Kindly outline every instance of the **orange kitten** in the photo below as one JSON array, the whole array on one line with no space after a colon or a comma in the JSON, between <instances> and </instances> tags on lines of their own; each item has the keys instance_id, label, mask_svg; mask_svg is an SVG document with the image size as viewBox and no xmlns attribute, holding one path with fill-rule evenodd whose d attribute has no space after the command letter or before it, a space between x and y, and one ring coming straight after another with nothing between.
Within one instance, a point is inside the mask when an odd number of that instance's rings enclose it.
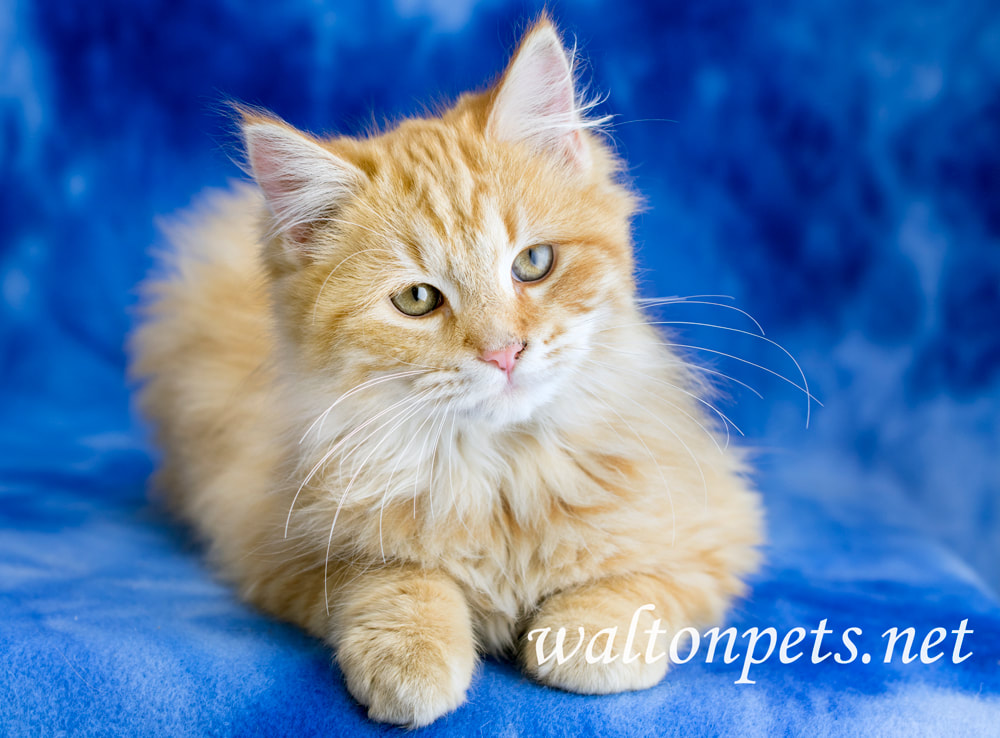
<instances>
[{"instance_id":1,"label":"orange kitten","mask_svg":"<svg viewBox=\"0 0 1000 738\"><path fill-rule=\"evenodd\" d=\"M583 628L587 639L610 627L626 633L635 614L640 634L661 618L668 630L654 635L657 653L680 628L717 622L757 561L761 524L758 496L744 482L739 454L720 448L701 400L704 390L684 363L667 349L638 308L629 229L636 198L619 180L621 164L585 115L574 86L571 62L549 20L543 17L527 34L500 82L486 93L466 95L440 116L408 120L373 138L312 138L265 114L244 111L241 130L255 183L217 194L167 231L174 248L166 275L147 282L148 315L134 337L134 373L144 381L140 405L154 424L165 457L158 481L170 505L207 541L213 561L249 601L330 643L350 690L374 719L418 727L462 704L480 652L516 654L527 672L543 683L578 692L605 693L650 687L665 675L667 658L623 658L623 637L607 646L610 663L588 663L581 648L569 659L541 661L531 631Z\"/></svg>"}]
</instances>

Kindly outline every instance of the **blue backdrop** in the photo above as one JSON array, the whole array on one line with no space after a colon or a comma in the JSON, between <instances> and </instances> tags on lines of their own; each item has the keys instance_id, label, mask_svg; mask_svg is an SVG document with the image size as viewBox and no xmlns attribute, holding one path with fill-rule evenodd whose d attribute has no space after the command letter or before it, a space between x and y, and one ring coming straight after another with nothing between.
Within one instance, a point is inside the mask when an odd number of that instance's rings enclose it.
<instances>
[{"instance_id":1,"label":"blue backdrop","mask_svg":"<svg viewBox=\"0 0 1000 738\"><path fill-rule=\"evenodd\" d=\"M592 0L548 5L587 63L583 75L615 116L611 130L648 205L635 227L643 290L647 296L712 294L751 313L800 363L817 398L806 430L806 397L768 370L802 383L794 364L777 345L734 330L681 326L693 353L764 395L730 382L724 410L762 453L760 481L769 509L769 564L732 620L738 627L862 627L874 650L887 627L953 628L969 617L968 661L934 663L762 664L756 686L735 686L739 665L689 663L648 693L605 698L571 696L533 686L506 665L490 662L480 671L466 707L428 731L523 735L568 733L844 731L994 730L1000 721L1000 89L1000 8L991 0L888 3L707 0L635 3ZM450 0L236 2L223 0L0 0L0 613L0 732L355 733L374 729L346 694L321 645L244 607L213 580L184 536L144 500L153 460L140 424L130 412L123 347L138 282L149 267L155 217L180 209L202 188L235 178L233 130L219 103L230 98L264 106L308 131L356 132L481 85L501 70L520 32L542 4ZM658 309L660 320L710 323L754 333L755 325L735 310L698 304Z\"/></svg>"}]
</instances>

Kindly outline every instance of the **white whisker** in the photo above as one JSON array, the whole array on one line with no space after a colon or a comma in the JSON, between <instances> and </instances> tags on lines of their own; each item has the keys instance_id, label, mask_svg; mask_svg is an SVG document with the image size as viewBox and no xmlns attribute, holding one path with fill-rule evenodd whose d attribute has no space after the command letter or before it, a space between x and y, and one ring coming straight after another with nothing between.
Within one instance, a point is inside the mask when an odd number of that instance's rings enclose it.
<instances>
[{"instance_id":1,"label":"white whisker","mask_svg":"<svg viewBox=\"0 0 1000 738\"><path fill-rule=\"evenodd\" d=\"M754 367L770 374L787 383L804 394L810 400L823 407L823 403L816 398L805 388L797 384L792 380L779 373L764 366L731 354L717 350L695 345L685 344L670 342L662 342L660 345L667 347L702 351L725 357Z\"/></svg>"},{"instance_id":2,"label":"white whisker","mask_svg":"<svg viewBox=\"0 0 1000 738\"><path fill-rule=\"evenodd\" d=\"M684 361L678 361L676 363L686 367L690 370L715 375L725 379L743 387L761 399L764 400L764 395L759 391L749 384L720 371ZM674 362L668 362L671 364Z\"/></svg>"},{"instance_id":3,"label":"white whisker","mask_svg":"<svg viewBox=\"0 0 1000 738\"><path fill-rule=\"evenodd\" d=\"M654 302L675 300L678 301L695 300L710 299L723 299L732 300L736 299L732 295L718 294L697 294L695 295L663 297L645 298L638 298L637 302L641 304L654 303Z\"/></svg>"},{"instance_id":4,"label":"white whisker","mask_svg":"<svg viewBox=\"0 0 1000 738\"><path fill-rule=\"evenodd\" d=\"M647 325L685 325L712 328L735 333L752 337L774 346L784 353L793 363L798 371L802 380L803 386L800 386L786 377L774 371L740 358L725 353L697 347L687 347L699 350L704 350L748 363L772 374L782 379L803 392L807 400L806 419L806 428L808 428L811 415L811 402L815 402L822 407L822 403L810 393L805 373L798 362L790 352L778 343L764 336L740 329L712 324L690 321L646 321L637 323L623 324L604 328L597 331L599 333L620 328ZM664 345L681 346L678 344L662 344Z\"/></svg>"},{"instance_id":5,"label":"white whisker","mask_svg":"<svg viewBox=\"0 0 1000 738\"><path fill-rule=\"evenodd\" d=\"M749 391L760 399L764 400L764 395L757 389L751 385L743 381L721 371L683 360L678 359L674 361L663 362L658 365L663 366L668 366L677 365L682 366L694 372L701 372L717 376L732 382L744 388ZM633 352L625 350L620 347L610 344L595 342L591 345L607 348L613 350L619 355L642 357L647 355L639 352Z\"/></svg>"},{"instance_id":6,"label":"white whisker","mask_svg":"<svg viewBox=\"0 0 1000 738\"><path fill-rule=\"evenodd\" d=\"M658 378L642 375L658 383L669 387L693 399L708 408L722 420L726 433L726 448L728 448L731 440L729 430L730 426L745 438L745 434L739 426L720 410L703 398L677 385ZM593 345L614 349L617 347L606 344L596 343ZM624 369L624 367L608 365L615 370ZM687 362L679 362L683 365Z\"/></svg>"},{"instance_id":7,"label":"white whisker","mask_svg":"<svg viewBox=\"0 0 1000 738\"><path fill-rule=\"evenodd\" d=\"M724 420L723 425L726 431L726 449L730 443L729 426L733 422L714 407L695 395L673 384L625 367L614 365L591 358L583 360L617 371L623 370L636 376L640 376L684 393L699 401L704 402L711 409L718 413L720 417ZM658 397L694 422L709 438L716 447L719 453L723 453L723 449L719 444L717 438L703 424L677 404L643 387L639 387L640 390L654 397ZM734 425L732 426L743 435L739 428ZM611 388L607 384L604 388Z\"/></svg>"},{"instance_id":8,"label":"white whisker","mask_svg":"<svg viewBox=\"0 0 1000 738\"><path fill-rule=\"evenodd\" d=\"M375 452L390 436L392 431L390 431L378 442L361 464L342 493L336 509L329 533L324 568L324 590L327 607L327 614L329 614L329 605L326 587L327 575L334 532L337 520L344 504L354 483L365 467L368 461ZM398 419L400 415L413 410L412 405L394 416L393 420ZM404 422L410 416L406 416L393 428L398 428L400 422ZM417 398L416 410L419 410L420 398Z\"/></svg>"},{"instance_id":9,"label":"white whisker","mask_svg":"<svg viewBox=\"0 0 1000 738\"><path fill-rule=\"evenodd\" d=\"M414 398L408 397L384 409L364 423L355 428L331 447L313 467L299 486L293 498L286 521L285 532L286 537L293 509L301 492L316 474L337 451L355 435L374 422L403 403L410 402Z\"/></svg>"},{"instance_id":10,"label":"white whisker","mask_svg":"<svg viewBox=\"0 0 1000 738\"><path fill-rule=\"evenodd\" d=\"M303 435L299 442L300 445L317 424L323 419L342 401L362 390L372 386L398 378L410 376L414 376L428 373L425 371L408 370L400 373L372 378L357 385L337 398L327 409L316 418Z\"/></svg>"},{"instance_id":11,"label":"white whisker","mask_svg":"<svg viewBox=\"0 0 1000 738\"><path fill-rule=\"evenodd\" d=\"M386 561L383 540L382 527L384 510L390 490L392 481L410 447L428 421L434 416L433 413L438 407L441 401L437 400L435 405L420 424L416 428L400 453L387 481L385 491L381 500L379 518L379 536L380 550L383 563ZM416 492L414 492L414 517L415 511ZM420 457L418 457L418 463L417 468L419 467Z\"/></svg>"},{"instance_id":12,"label":"white whisker","mask_svg":"<svg viewBox=\"0 0 1000 738\"><path fill-rule=\"evenodd\" d=\"M410 409L413 405L407 405L398 413L389 420L378 427L362 439L353 445L351 449L346 452L341 454L339 465L342 468L345 462L355 453L362 448L365 443L385 427L392 423L404 413ZM434 392L433 388L426 389L419 393L414 397L409 398L414 403L418 404L429 395ZM395 427L388 432L391 433Z\"/></svg>"},{"instance_id":13,"label":"white whisker","mask_svg":"<svg viewBox=\"0 0 1000 738\"><path fill-rule=\"evenodd\" d=\"M748 312L736 306L707 300L698 300L686 298L676 298L650 299L645 299L638 301L645 307L653 307L674 304L699 305L713 306L737 312L748 318L757 328L761 336L765 336L765 331L759 322Z\"/></svg>"}]
</instances>

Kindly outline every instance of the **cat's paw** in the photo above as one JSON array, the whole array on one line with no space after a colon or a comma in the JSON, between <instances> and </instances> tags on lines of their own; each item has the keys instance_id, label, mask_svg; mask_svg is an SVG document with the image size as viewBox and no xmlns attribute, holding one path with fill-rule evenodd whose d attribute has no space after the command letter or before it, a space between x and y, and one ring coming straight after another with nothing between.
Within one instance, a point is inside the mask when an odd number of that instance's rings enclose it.
<instances>
[{"instance_id":1,"label":"cat's paw","mask_svg":"<svg viewBox=\"0 0 1000 738\"><path fill-rule=\"evenodd\" d=\"M664 676L668 668L663 634L651 636L646 631L652 631L655 617L647 611L630 610L619 602L584 592L569 592L549 599L531 620L520 645L520 659L526 672L541 683L573 692L588 694L605 694L645 689L656 685ZM565 630L561 648L557 649L556 643L560 628ZM629 642L630 627L636 636ZM651 637L655 640L650 648L649 641Z\"/></svg>"},{"instance_id":2,"label":"cat's paw","mask_svg":"<svg viewBox=\"0 0 1000 738\"><path fill-rule=\"evenodd\" d=\"M443 643L405 633L359 627L345 634L337 656L350 693L362 704L367 706L369 717L375 721L415 727L427 725L462 704L474 670L475 654L471 642L463 648L455 644Z\"/></svg>"},{"instance_id":3,"label":"cat's paw","mask_svg":"<svg viewBox=\"0 0 1000 738\"><path fill-rule=\"evenodd\" d=\"M337 650L337 659L350 692L361 704L365 705L372 720L411 727L422 727L462 705L474 671L477 657L468 615L463 602L459 608L445 598L416 600L411 593L403 593L394 601L386 601L375 613L355 619L340 635Z\"/></svg>"}]
</instances>

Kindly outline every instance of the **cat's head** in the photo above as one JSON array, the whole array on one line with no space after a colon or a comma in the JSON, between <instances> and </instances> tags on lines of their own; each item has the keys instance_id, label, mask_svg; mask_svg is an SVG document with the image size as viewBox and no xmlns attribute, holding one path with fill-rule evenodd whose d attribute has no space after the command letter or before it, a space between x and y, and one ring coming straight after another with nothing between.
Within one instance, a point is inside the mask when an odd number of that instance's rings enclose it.
<instances>
[{"instance_id":1,"label":"cat's head","mask_svg":"<svg viewBox=\"0 0 1000 738\"><path fill-rule=\"evenodd\" d=\"M466 95L440 116L407 120L384 134L365 138L315 139L265 114L244 111L242 126L248 161L268 205L266 256L281 332L307 372L355 383L404 371L409 388L471 420L502 425L526 420L557 396L575 373L591 371L585 361L597 331L632 306L635 292L629 223L636 200L619 181L620 164L589 119L575 84L572 61L550 21L543 17L525 36L500 82L484 93Z\"/></svg>"}]
</instances>

